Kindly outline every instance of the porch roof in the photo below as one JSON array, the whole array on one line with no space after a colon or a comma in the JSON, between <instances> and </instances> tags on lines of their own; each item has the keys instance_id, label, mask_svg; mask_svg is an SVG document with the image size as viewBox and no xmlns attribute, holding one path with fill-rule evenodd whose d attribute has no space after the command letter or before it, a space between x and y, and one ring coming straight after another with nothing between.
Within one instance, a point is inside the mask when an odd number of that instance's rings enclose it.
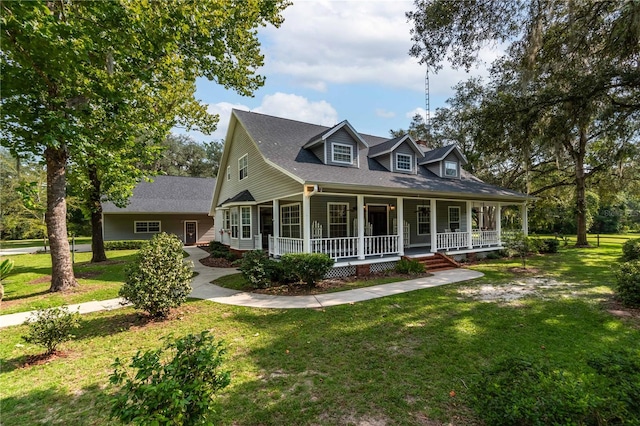
<instances>
[{"instance_id":1,"label":"porch roof","mask_svg":"<svg viewBox=\"0 0 640 426\"><path fill-rule=\"evenodd\" d=\"M251 194L249 190L244 190L234 196L227 199L218 205L218 207L219 207L230 204L241 202L254 202L256 201L252 194Z\"/></svg>"},{"instance_id":2,"label":"porch roof","mask_svg":"<svg viewBox=\"0 0 640 426\"><path fill-rule=\"evenodd\" d=\"M419 167L416 174L393 173L389 171L373 158L361 158L360 167L342 167L323 164L311 151L304 148L305 144L331 128L324 126L244 111L233 110L234 114L255 142L263 156L271 162L306 182L319 185L377 189L385 192L405 190L409 193L424 195L458 195L473 198L504 200L510 199L522 201L530 198L524 194L485 183L468 173L462 173L460 179L440 178L425 167ZM359 134L369 146L369 150L377 151L376 145L388 143L389 139L365 134Z\"/></svg>"}]
</instances>

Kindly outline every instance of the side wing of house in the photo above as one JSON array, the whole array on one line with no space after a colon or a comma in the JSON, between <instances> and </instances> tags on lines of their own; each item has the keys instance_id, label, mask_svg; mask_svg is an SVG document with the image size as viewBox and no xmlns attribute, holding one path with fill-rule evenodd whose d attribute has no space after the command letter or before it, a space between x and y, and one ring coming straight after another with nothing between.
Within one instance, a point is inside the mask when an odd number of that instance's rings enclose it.
<instances>
[{"instance_id":1,"label":"side wing of house","mask_svg":"<svg viewBox=\"0 0 640 426\"><path fill-rule=\"evenodd\" d=\"M253 240L261 233L261 229L266 225L265 221L270 219L260 217L261 211L258 205L268 203L274 200L283 199L301 194L303 190L303 183L292 174L275 166L265 159L258 147L259 141L255 141L236 117L232 116L224 148L221 164L210 213L214 218L216 240L220 241L234 249L241 250L253 249L256 245Z\"/></svg>"}]
</instances>

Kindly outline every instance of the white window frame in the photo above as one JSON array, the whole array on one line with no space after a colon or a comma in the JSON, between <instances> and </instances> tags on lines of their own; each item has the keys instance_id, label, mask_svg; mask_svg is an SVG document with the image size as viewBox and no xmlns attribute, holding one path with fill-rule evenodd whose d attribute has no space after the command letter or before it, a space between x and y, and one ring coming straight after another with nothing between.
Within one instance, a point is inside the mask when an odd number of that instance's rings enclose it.
<instances>
[{"instance_id":1,"label":"white window frame","mask_svg":"<svg viewBox=\"0 0 640 426\"><path fill-rule=\"evenodd\" d=\"M445 161L444 164L444 175L447 177L457 177L458 175L458 162L454 161ZM456 173L452 174L448 174L448 170L452 170ZM448 166L453 166L453 168L448 168Z\"/></svg>"},{"instance_id":2,"label":"white window frame","mask_svg":"<svg viewBox=\"0 0 640 426\"><path fill-rule=\"evenodd\" d=\"M432 232L430 230L431 218L430 205L418 205L416 211L416 222L417 226L416 230L418 235L428 235ZM427 232L421 233L420 230L420 225L427 225ZM422 209L426 209L426 213L421 213Z\"/></svg>"},{"instance_id":3,"label":"white window frame","mask_svg":"<svg viewBox=\"0 0 640 426\"><path fill-rule=\"evenodd\" d=\"M224 229L229 232L230 232L230 210L228 209L224 210L223 211L223 229Z\"/></svg>"},{"instance_id":4,"label":"white window frame","mask_svg":"<svg viewBox=\"0 0 640 426\"><path fill-rule=\"evenodd\" d=\"M231 210L230 217L230 237L233 239L238 239L239 235L239 212L237 208L235 208Z\"/></svg>"},{"instance_id":5,"label":"white window frame","mask_svg":"<svg viewBox=\"0 0 640 426\"><path fill-rule=\"evenodd\" d=\"M408 172L412 172L413 170L413 156L409 154L400 153L396 153L395 166L395 167L397 171ZM408 164L409 168L407 169L399 167L399 161L401 157L408 158Z\"/></svg>"},{"instance_id":6,"label":"white window frame","mask_svg":"<svg viewBox=\"0 0 640 426\"><path fill-rule=\"evenodd\" d=\"M349 231L350 217L349 203L335 202L328 202L327 205L327 237L331 239L331 229L332 225L343 225L343 223L335 223L331 222L331 206L343 206L345 210L346 214L346 220L344 224L346 229L344 237L349 237L350 235ZM333 237L336 238L341 238L339 237Z\"/></svg>"},{"instance_id":7,"label":"white window frame","mask_svg":"<svg viewBox=\"0 0 640 426\"><path fill-rule=\"evenodd\" d=\"M253 240L252 231L252 214L250 206L241 206L240 209L240 240ZM247 210L249 211L248 218L248 222L244 222L245 216L243 212ZM248 228L248 235L249 236L245 237L245 228Z\"/></svg>"},{"instance_id":8,"label":"white window frame","mask_svg":"<svg viewBox=\"0 0 640 426\"><path fill-rule=\"evenodd\" d=\"M280 205L280 236L284 238L301 238L302 234L301 229L301 203L291 203L291 204ZM295 216L291 212L292 207L297 207L297 217L295 217L296 221L292 220ZM297 227L298 233L297 232L298 237L293 237L294 234L291 230ZM284 214L286 210L290 211L288 215ZM286 229L289 232L285 232Z\"/></svg>"},{"instance_id":9,"label":"white window frame","mask_svg":"<svg viewBox=\"0 0 640 426\"><path fill-rule=\"evenodd\" d=\"M229 165L227 168L227 179L225 180L229 181L231 180L231 176L232 176L231 172L231 168Z\"/></svg>"},{"instance_id":10,"label":"white window frame","mask_svg":"<svg viewBox=\"0 0 640 426\"><path fill-rule=\"evenodd\" d=\"M137 234L154 234L162 232L161 221L155 220L151 220L147 221L134 221L134 233ZM153 223L153 224L157 223L157 231L153 230L153 231L149 230L150 226L149 225ZM142 230L138 231L138 224L145 224L145 226L146 230Z\"/></svg>"},{"instance_id":11,"label":"white window frame","mask_svg":"<svg viewBox=\"0 0 640 426\"><path fill-rule=\"evenodd\" d=\"M344 164L352 165L354 162L354 147L351 145L334 142L331 145L331 157L333 163ZM349 156L350 160L348 161L340 160L336 160L336 147L345 148L349 148ZM337 155L347 155L344 153L340 153Z\"/></svg>"},{"instance_id":12,"label":"white window frame","mask_svg":"<svg viewBox=\"0 0 640 426\"><path fill-rule=\"evenodd\" d=\"M461 215L460 210L462 209L458 206L449 206L448 209L448 226L451 232L455 232L455 229L461 229L461 223L462 223L461 219ZM458 220L456 221L452 221L451 215L452 211L457 211ZM458 223L458 224L457 228L450 225L453 223Z\"/></svg>"},{"instance_id":13,"label":"white window frame","mask_svg":"<svg viewBox=\"0 0 640 426\"><path fill-rule=\"evenodd\" d=\"M238 161L238 176L240 182L248 177L248 154L245 154L239 158Z\"/></svg>"}]
</instances>

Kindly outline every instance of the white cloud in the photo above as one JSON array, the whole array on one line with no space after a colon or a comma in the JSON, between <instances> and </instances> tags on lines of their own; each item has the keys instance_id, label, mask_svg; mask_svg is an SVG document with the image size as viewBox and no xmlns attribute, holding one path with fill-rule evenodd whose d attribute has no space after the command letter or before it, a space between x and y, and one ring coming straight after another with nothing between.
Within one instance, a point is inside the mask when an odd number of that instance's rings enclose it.
<instances>
[{"instance_id":1,"label":"white cloud","mask_svg":"<svg viewBox=\"0 0 640 426\"><path fill-rule=\"evenodd\" d=\"M379 108L375 110L376 117L377 116L383 118L392 118L396 116L395 112L391 111L384 110L384 109Z\"/></svg>"},{"instance_id":2,"label":"white cloud","mask_svg":"<svg viewBox=\"0 0 640 426\"><path fill-rule=\"evenodd\" d=\"M406 113L405 116L406 118L411 119L417 114L418 114L422 117L425 117L426 111L424 108L418 107Z\"/></svg>"},{"instance_id":3,"label":"white cloud","mask_svg":"<svg viewBox=\"0 0 640 426\"><path fill-rule=\"evenodd\" d=\"M232 109L236 109L257 112L285 118L329 126L335 125L338 121L338 115L336 110L327 102L323 100L317 101L311 101L304 97L293 94L287 94L278 92L271 95L266 95L262 100L261 105L253 109L243 104L234 104L226 102L221 102L208 105L208 112L219 115L220 119L216 131L211 135L205 135L199 132L190 132L189 135L200 141L216 139L225 139L227 131Z\"/></svg>"},{"instance_id":4,"label":"white cloud","mask_svg":"<svg viewBox=\"0 0 640 426\"><path fill-rule=\"evenodd\" d=\"M407 21L405 13L415 7L412 1L297 1L283 12L285 21L280 28L267 28L260 32L264 41L263 48L266 54L265 68L262 72L267 75L275 73L293 77L293 81L299 85L323 92L327 90L327 83L371 83L386 87L423 91L426 66L418 64L417 58L410 57L408 52L412 45L410 30L413 24ZM454 84L469 77L463 70L454 71L447 66L437 75L431 74L431 94L448 94ZM485 49L478 56L489 62L497 56L496 50ZM483 67L479 70L473 70L473 74L487 74Z\"/></svg>"}]
</instances>

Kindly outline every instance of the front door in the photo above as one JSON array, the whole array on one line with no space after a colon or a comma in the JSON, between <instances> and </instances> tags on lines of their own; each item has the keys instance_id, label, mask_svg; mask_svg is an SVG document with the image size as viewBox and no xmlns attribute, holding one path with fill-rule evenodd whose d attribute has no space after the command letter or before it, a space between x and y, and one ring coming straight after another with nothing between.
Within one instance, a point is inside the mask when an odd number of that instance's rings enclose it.
<instances>
[{"instance_id":1,"label":"front door","mask_svg":"<svg viewBox=\"0 0 640 426\"><path fill-rule=\"evenodd\" d=\"M185 224L185 245L195 245L197 241L197 222L193 221L186 221Z\"/></svg>"},{"instance_id":2,"label":"front door","mask_svg":"<svg viewBox=\"0 0 640 426\"><path fill-rule=\"evenodd\" d=\"M260 232L262 236L262 250L268 250L268 241L269 235L273 235L273 210L270 206L269 208L260 208Z\"/></svg>"},{"instance_id":3,"label":"front door","mask_svg":"<svg viewBox=\"0 0 640 426\"><path fill-rule=\"evenodd\" d=\"M372 225L372 236L383 235L388 235L388 223L387 206L381 205L367 205L368 222Z\"/></svg>"}]
</instances>

